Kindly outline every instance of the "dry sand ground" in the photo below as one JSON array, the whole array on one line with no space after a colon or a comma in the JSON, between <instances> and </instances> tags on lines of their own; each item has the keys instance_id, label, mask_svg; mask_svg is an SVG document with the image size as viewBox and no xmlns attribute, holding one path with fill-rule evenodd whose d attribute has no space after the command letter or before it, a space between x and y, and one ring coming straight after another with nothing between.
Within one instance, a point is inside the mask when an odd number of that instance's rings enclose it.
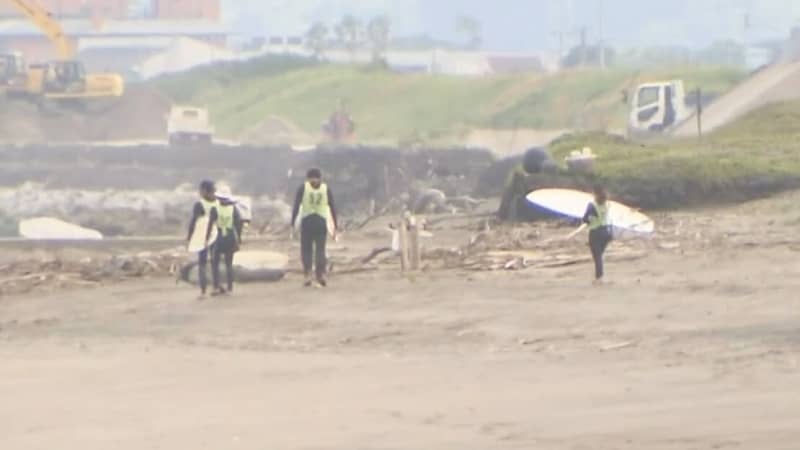
<instances>
[{"instance_id":1,"label":"dry sand ground","mask_svg":"<svg viewBox=\"0 0 800 450\"><path fill-rule=\"evenodd\" d=\"M800 442L800 397L798 393L800 253L794 248L799 215L779 209L793 207L800 195L730 209L679 213L660 217L663 230L642 260L610 264L614 284L593 290L588 284L588 265L514 272L443 271L406 278L388 270L335 278L328 290L303 290L296 277L272 286L244 286L233 298L197 303L192 290L162 281L0 299L0 448L11 450L67 448L94 449L478 449L710 449L795 450ZM436 244L466 240L467 231L439 237Z\"/></svg>"}]
</instances>

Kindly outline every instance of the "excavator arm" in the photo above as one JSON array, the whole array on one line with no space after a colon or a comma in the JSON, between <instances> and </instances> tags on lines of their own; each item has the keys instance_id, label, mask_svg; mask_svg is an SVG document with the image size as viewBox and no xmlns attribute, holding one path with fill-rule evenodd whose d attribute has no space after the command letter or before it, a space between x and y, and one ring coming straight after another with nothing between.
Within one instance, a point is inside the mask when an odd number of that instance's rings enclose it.
<instances>
[{"instance_id":1,"label":"excavator arm","mask_svg":"<svg viewBox=\"0 0 800 450\"><path fill-rule=\"evenodd\" d=\"M64 34L63 29L59 22L53 18L52 14L34 0L7 0L52 41L56 48L59 59L66 60L71 60L75 58L75 47L72 41Z\"/></svg>"}]
</instances>

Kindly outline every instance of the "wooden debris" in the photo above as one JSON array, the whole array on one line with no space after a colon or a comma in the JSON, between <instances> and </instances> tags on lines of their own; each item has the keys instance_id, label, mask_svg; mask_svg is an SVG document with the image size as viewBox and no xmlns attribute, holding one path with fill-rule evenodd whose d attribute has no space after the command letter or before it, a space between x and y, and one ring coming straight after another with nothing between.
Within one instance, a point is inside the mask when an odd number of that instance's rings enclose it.
<instances>
[{"instance_id":1,"label":"wooden debris","mask_svg":"<svg viewBox=\"0 0 800 450\"><path fill-rule=\"evenodd\" d=\"M624 342L612 343L604 344L599 346L600 350L604 352L611 351L619 350L636 345L636 341L628 341Z\"/></svg>"},{"instance_id":2,"label":"wooden debris","mask_svg":"<svg viewBox=\"0 0 800 450\"><path fill-rule=\"evenodd\" d=\"M393 250L389 247L379 248L375 249L368 255L361 260L360 264L364 265L368 264L378 256L385 253L391 252Z\"/></svg>"}]
</instances>

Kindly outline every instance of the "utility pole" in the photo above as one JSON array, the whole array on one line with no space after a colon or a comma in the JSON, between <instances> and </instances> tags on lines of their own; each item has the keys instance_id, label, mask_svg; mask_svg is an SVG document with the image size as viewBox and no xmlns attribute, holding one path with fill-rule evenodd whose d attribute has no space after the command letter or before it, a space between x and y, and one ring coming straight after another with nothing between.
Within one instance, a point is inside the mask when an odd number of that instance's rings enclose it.
<instances>
[{"instance_id":1,"label":"utility pole","mask_svg":"<svg viewBox=\"0 0 800 450\"><path fill-rule=\"evenodd\" d=\"M588 45L588 27L584 26L580 28L580 66L582 67L586 66L587 61Z\"/></svg>"},{"instance_id":2,"label":"utility pole","mask_svg":"<svg viewBox=\"0 0 800 450\"><path fill-rule=\"evenodd\" d=\"M559 30L552 33L558 40L558 52L557 54L558 56L559 68L564 58L564 46L565 34L566 34L563 30Z\"/></svg>"},{"instance_id":3,"label":"utility pole","mask_svg":"<svg viewBox=\"0 0 800 450\"><path fill-rule=\"evenodd\" d=\"M598 0L598 37L599 59L600 68L605 70L606 66L606 61L605 48L603 40L603 26L604 22L603 18L604 12L604 0Z\"/></svg>"}]
</instances>

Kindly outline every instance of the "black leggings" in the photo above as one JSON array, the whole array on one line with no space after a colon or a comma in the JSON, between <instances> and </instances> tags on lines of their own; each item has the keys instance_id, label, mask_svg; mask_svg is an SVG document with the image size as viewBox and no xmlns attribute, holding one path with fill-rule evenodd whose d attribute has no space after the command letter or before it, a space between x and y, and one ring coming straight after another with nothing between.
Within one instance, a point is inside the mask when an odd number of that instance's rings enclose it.
<instances>
[{"instance_id":1,"label":"black leggings","mask_svg":"<svg viewBox=\"0 0 800 450\"><path fill-rule=\"evenodd\" d=\"M212 256L212 271L213 285L215 289L220 289L220 262L224 261L227 279L227 287L228 291L233 291L234 275L233 262L234 254L237 249L236 238L232 235L222 236L216 244Z\"/></svg>"},{"instance_id":2,"label":"black leggings","mask_svg":"<svg viewBox=\"0 0 800 450\"><path fill-rule=\"evenodd\" d=\"M602 279L604 275L604 269L603 256L606 249L612 238L610 231L606 228L601 228L590 231L589 236L589 244L594 262L595 268L595 278L598 280Z\"/></svg>"},{"instance_id":3,"label":"black leggings","mask_svg":"<svg viewBox=\"0 0 800 450\"><path fill-rule=\"evenodd\" d=\"M327 262L326 257L327 223L326 219L318 215L312 215L303 219L301 225L301 255L304 270L306 274L310 274L312 269L316 268L316 275L321 278L326 272L326 268Z\"/></svg>"},{"instance_id":4,"label":"black leggings","mask_svg":"<svg viewBox=\"0 0 800 450\"><path fill-rule=\"evenodd\" d=\"M213 245L212 248L204 250L198 253L198 264L197 268L198 274L198 280L202 293L205 294L207 290L207 270L208 256L210 251L213 252Z\"/></svg>"}]
</instances>

